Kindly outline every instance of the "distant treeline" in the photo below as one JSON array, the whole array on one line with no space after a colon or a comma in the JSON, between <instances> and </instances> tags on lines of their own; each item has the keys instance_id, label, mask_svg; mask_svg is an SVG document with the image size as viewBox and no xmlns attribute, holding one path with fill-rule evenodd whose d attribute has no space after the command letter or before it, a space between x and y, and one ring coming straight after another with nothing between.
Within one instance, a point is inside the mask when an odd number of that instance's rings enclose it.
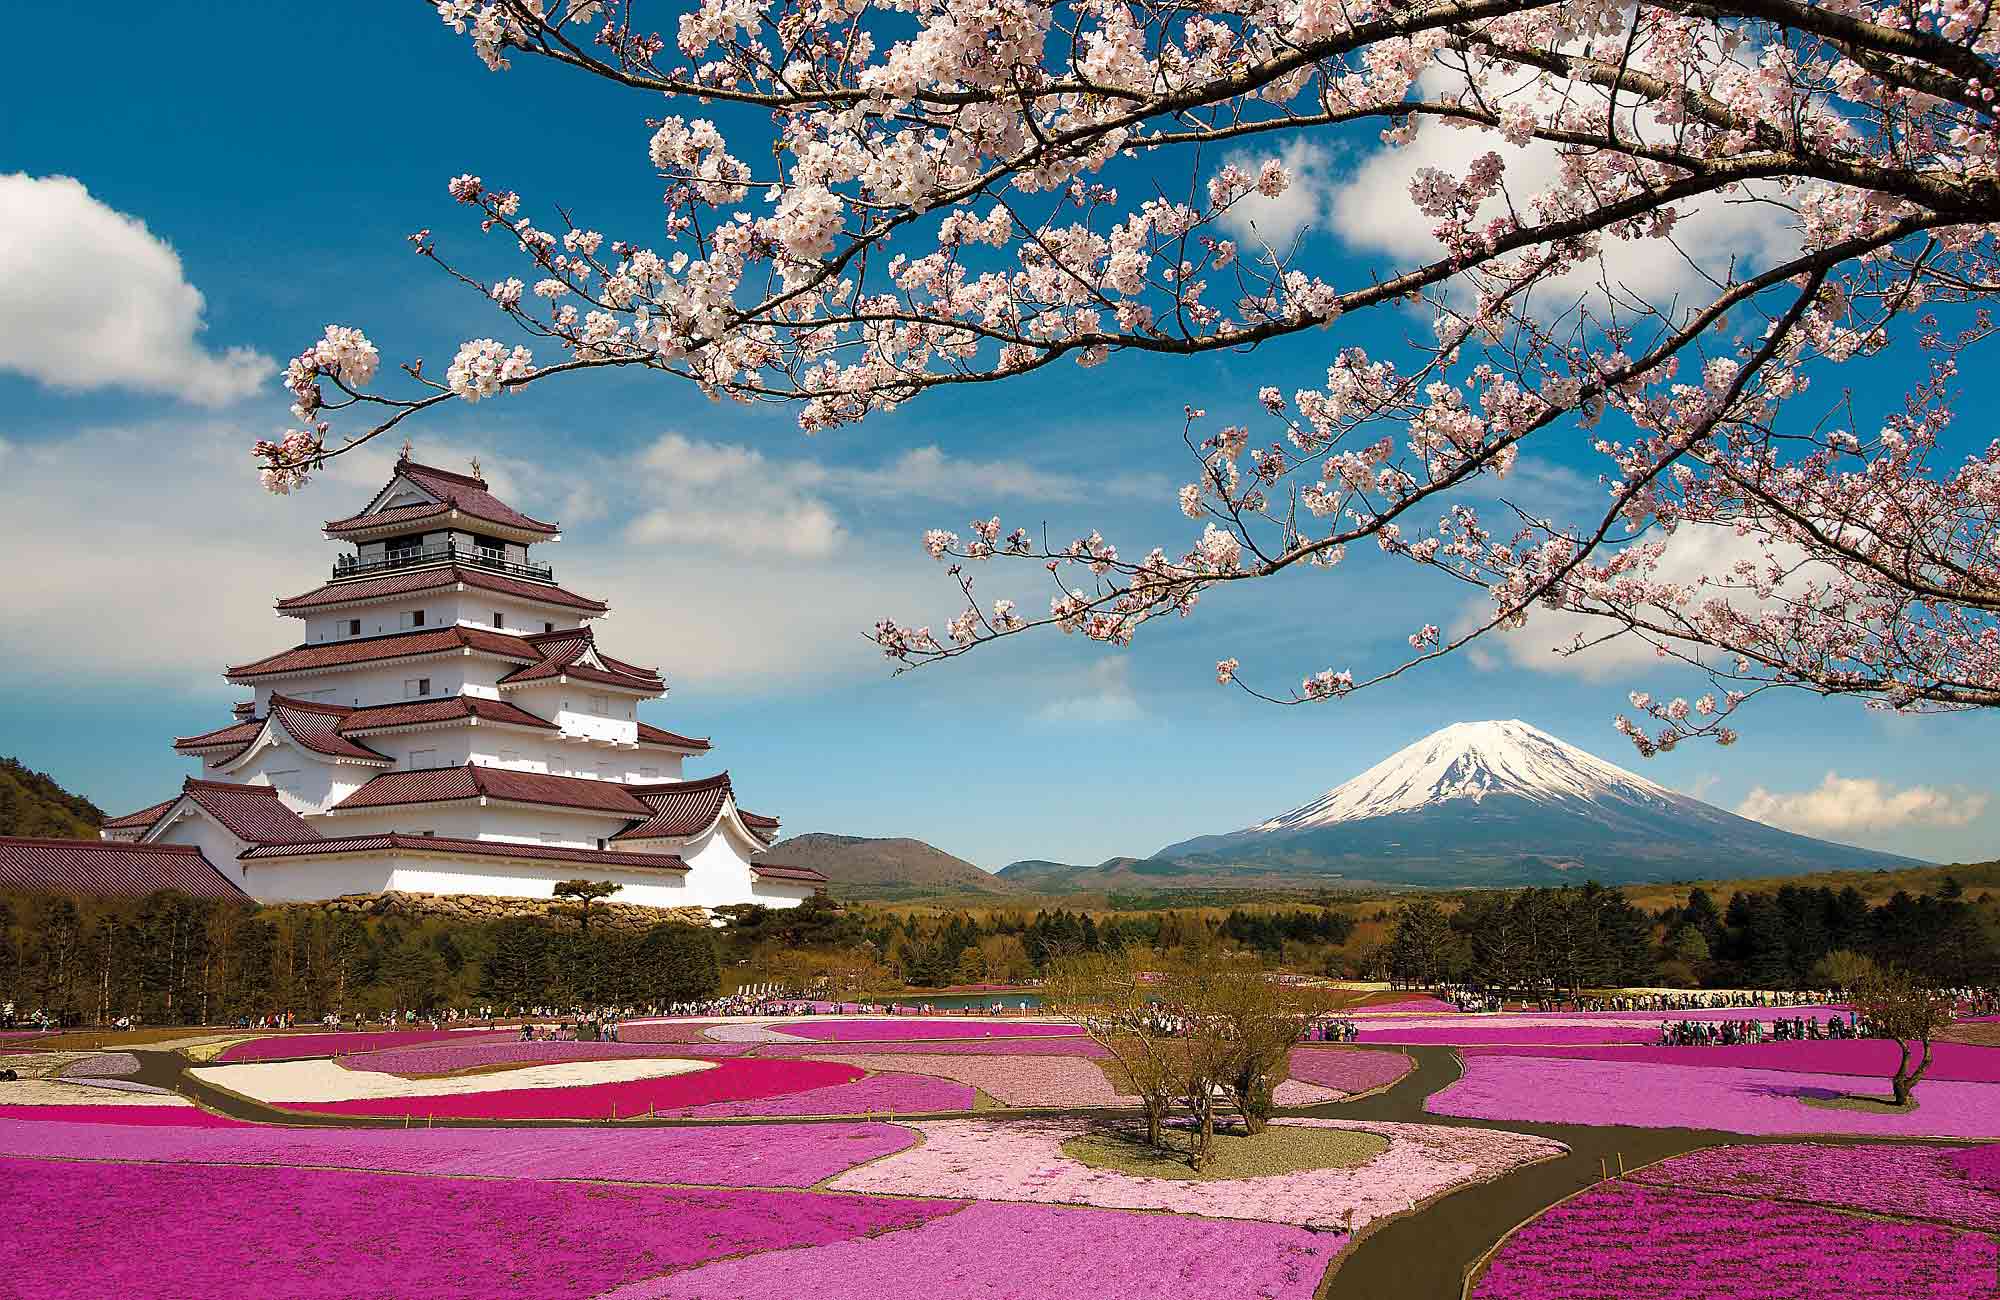
<instances>
[{"instance_id":1,"label":"distant treeline","mask_svg":"<svg viewBox=\"0 0 2000 1300\"><path fill-rule=\"evenodd\" d=\"M75 1024L101 1024L129 1016L146 1023L222 1023L286 1012L300 1019L489 1004L499 1009L588 1005L655 1005L713 997L720 983L716 946L708 932L676 923L636 931L581 926L576 920L524 918L475 923L438 918L362 917L305 906L258 907L235 901L195 899L169 891L140 899L80 899L55 894L0 899L0 1003L12 1002L17 1019L40 1010Z\"/></svg>"},{"instance_id":2,"label":"distant treeline","mask_svg":"<svg viewBox=\"0 0 2000 1300\"><path fill-rule=\"evenodd\" d=\"M1772 892L1736 891L1723 909L1700 887L1691 890L1684 904L1648 914L1615 891L1597 885L1477 895L1449 916L1435 899L1417 900L1398 909L1382 963L1389 977L1412 984L1465 983L1512 989L1575 989L1611 986L1805 988L1829 986L1856 956L1876 965L1900 967L1934 985L1992 984L2000 975L2000 904L1968 901L1955 880L1947 877L1935 895L1899 892L1873 907L1857 890L1783 886Z\"/></svg>"}]
</instances>

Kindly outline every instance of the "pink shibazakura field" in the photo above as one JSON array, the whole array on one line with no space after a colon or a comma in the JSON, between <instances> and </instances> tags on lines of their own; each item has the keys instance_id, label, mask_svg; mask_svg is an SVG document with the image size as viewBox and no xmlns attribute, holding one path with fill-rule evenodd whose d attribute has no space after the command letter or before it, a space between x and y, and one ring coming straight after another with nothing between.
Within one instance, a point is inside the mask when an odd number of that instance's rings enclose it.
<instances>
[{"instance_id":1,"label":"pink shibazakura field","mask_svg":"<svg viewBox=\"0 0 2000 1300\"><path fill-rule=\"evenodd\" d=\"M1078 1297L1111 1300L1309 1300L1343 1238L1278 1224L1210 1221L1183 1217L1031 1205L978 1203L907 1230L718 1262L611 1292L601 1300L793 1300L804 1294L855 1300L934 1300L974 1296L1008 1300Z\"/></svg>"},{"instance_id":2,"label":"pink shibazakura field","mask_svg":"<svg viewBox=\"0 0 2000 1300\"><path fill-rule=\"evenodd\" d=\"M199 1108L191 1104L167 1105L136 1105L91 1104L87 1105L0 1105L0 1122L25 1121L68 1123L81 1122L96 1125L202 1127L211 1128L256 1127Z\"/></svg>"},{"instance_id":3,"label":"pink shibazakura field","mask_svg":"<svg viewBox=\"0 0 2000 1300\"><path fill-rule=\"evenodd\" d=\"M891 1018L870 1020L820 1019L806 1017L765 1025L795 1039L841 1042L888 1042L929 1039L989 1039L1054 1037L1081 1037L1081 1030L1069 1024L974 1018L952 1020Z\"/></svg>"},{"instance_id":4,"label":"pink shibazakura field","mask_svg":"<svg viewBox=\"0 0 2000 1300\"><path fill-rule=\"evenodd\" d=\"M976 1100L972 1087L927 1075L894 1071L879 1071L854 1081L748 1100L721 1101L669 1112L674 1117L710 1119L781 1116L824 1116L937 1113L972 1110Z\"/></svg>"},{"instance_id":5,"label":"pink shibazakura field","mask_svg":"<svg viewBox=\"0 0 2000 1300\"><path fill-rule=\"evenodd\" d=\"M961 1208L960 1202L832 1196L790 1191L704 1190L527 1179L451 1178L274 1167L163 1165L0 1159L0 1200L10 1213L7 1287L18 1295L75 1296L81 1284L100 1296L159 1295L162 1279L172 1279L173 1294L191 1296L265 1295L310 1300L431 1295L477 1300L538 1296L586 1296L726 1256L823 1244L914 1225Z\"/></svg>"},{"instance_id":6,"label":"pink shibazakura field","mask_svg":"<svg viewBox=\"0 0 2000 1300\"><path fill-rule=\"evenodd\" d=\"M1474 1300L1991 1300L2000 1252L1991 1236L1924 1223L1904 1223L1857 1217L1816 1206L1651 1186L1613 1178L1557 1206L1517 1230L1495 1253L1471 1294Z\"/></svg>"},{"instance_id":7,"label":"pink shibazakura field","mask_svg":"<svg viewBox=\"0 0 2000 1300\"><path fill-rule=\"evenodd\" d=\"M1881 1039L1770 1042L1753 1045L1690 1047L1635 1046L1627 1047L1572 1047L1556 1046L1503 1049L1472 1047L1471 1053L1502 1052L1506 1054L1686 1066L1758 1069L1869 1076L1887 1080L1900 1058L1895 1043ZM1924 1078L1930 1080L2000 1083L2000 1048L1934 1042L1932 1063Z\"/></svg>"},{"instance_id":8,"label":"pink shibazakura field","mask_svg":"<svg viewBox=\"0 0 2000 1300\"><path fill-rule=\"evenodd\" d=\"M176 1118L133 1127L96 1123L97 1115L39 1123L10 1122L13 1114L0 1112L0 1156L54 1159L86 1155L94 1159L227 1165L273 1165L456 1176L670 1182L714 1186L808 1187L859 1164L904 1149L917 1139L909 1128L881 1123L674 1127L360 1129L256 1125L223 1120L192 1108L160 1108Z\"/></svg>"},{"instance_id":9,"label":"pink shibazakura field","mask_svg":"<svg viewBox=\"0 0 2000 1300\"><path fill-rule=\"evenodd\" d=\"M1290 1053L1290 1071L1292 1079L1352 1094L1365 1092L1395 1083L1413 1070L1413 1061L1399 1051L1361 1050L1336 1046L1301 1046Z\"/></svg>"},{"instance_id":10,"label":"pink shibazakura field","mask_svg":"<svg viewBox=\"0 0 2000 1300\"><path fill-rule=\"evenodd\" d=\"M225 1064L309 1057L321 1057L429 1042L493 1039L505 1036L518 1037L518 1030L489 1030L464 1031L409 1029L405 1030L359 1031L287 1034L251 1039L229 1045L215 1058L216 1064Z\"/></svg>"},{"instance_id":11,"label":"pink shibazakura field","mask_svg":"<svg viewBox=\"0 0 2000 1300\"><path fill-rule=\"evenodd\" d=\"M1633 1180L1685 1189L1805 1201L1824 1206L1935 1222L1989 1233L2000 1232L2000 1144L1951 1149L1933 1146L1796 1144L1719 1147L1688 1153L1632 1173Z\"/></svg>"},{"instance_id":12,"label":"pink shibazakura field","mask_svg":"<svg viewBox=\"0 0 2000 1300\"><path fill-rule=\"evenodd\" d=\"M1098 1107L1124 1107L1136 1105L1136 1097L1118 1093L1106 1073L1095 1061L1074 1056L892 1053L838 1053L827 1051L812 1059L836 1061L871 1070L904 1069L957 1081L978 1089L1003 1106L1029 1108ZM1276 1103L1281 1106L1303 1106L1338 1100L1343 1094L1312 1083L1288 1079L1277 1088Z\"/></svg>"},{"instance_id":13,"label":"pink shibazakura field","mask_svg":"<svg viewBox=\"0 0 2000 1300\"><path fill-rule=\"evenodd\" d=\"M541 1041L493 1040L482 1037L482 1041L433 1043L397 1047L340 1057L340 1064L351 1069L387 1072L407 1076L433 1075L503 1064L536 1064L639 1057L693 1057L710 1058L745 1054L753 1044Z\"/></svg>"},{"instance_id":14,"label":"pink shibazakura field","mask_svg":"<svg viewBox=\"0 0 2000 1300\"><path fill-rule=\"evenodd\" d=\"M1063 1142L1088 1130L1085 1120L945 1120L916 1122L924 1142L839 1176L828 1185L838 1190L921 1196L943 1195L1131 1209L1150 1209L1225 1218L1254 1219L1329 1230L1356 1229L1455 1187L1492 1178L1567 1150L1561 1144L1530 1136L1491 1130L1359 1121L1279 1120L1275 1124L1331 1127L1371 1132L1389 1139L1389 1149L1357 1168L1315 1170L1253 1178L1197 1181L1141 1176L1087 1166L1062 1152Z\"/></svg>"},{"instance_id":15,"label":"pink shibazakura field","mask_svg":"<svg viewBox=\"0 0 2000 1300\"><path fill-rule=\"evenodd\" d=\"M484 1092L301 1102L278 1107L298 1112L380 1117L425 1117L479 1119L626 1118L723 1102L747 1101L851 1082L863 1074L857 1067L806 1060L767 1060L739 1057L722 1059L712 1068L684 1074L565 1087L526 1088Z\"/></svg>"},{"instance_id":16,"label":"pink shibazakura field","mask_svg":"<svg viewBox=\"0 0 2000 1300\"><path fill-rule=\"evenodd\" d=\"M1909 1112L1870 1112L1808 1104L1863 1093L1885 1097L1888 1088L1847 1075L1567 1059L1509 1054L1467 1054L1465 1074L1458 1082L1430 1096L1425 1107L1433 1113L1505 1121L1709 1129L1750 1134L1838 1134L1975 1138L2000 1137L2000 1085L1927 1079L1917 1090L1917 1109Z\"/></svg>"}]
</instances>

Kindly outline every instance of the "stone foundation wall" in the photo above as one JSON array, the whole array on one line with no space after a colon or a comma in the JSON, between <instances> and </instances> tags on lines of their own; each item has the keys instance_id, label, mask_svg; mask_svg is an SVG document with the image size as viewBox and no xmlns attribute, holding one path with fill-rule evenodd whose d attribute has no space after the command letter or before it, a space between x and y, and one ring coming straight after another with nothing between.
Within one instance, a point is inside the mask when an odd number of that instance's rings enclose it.
<instances>
[{"instance_id":1,"label":"stone foundation wall","mask_svg":"<svg viewBox=\"0 0 2000 1300\"><path fill-rule=\"evenodd\" d=\"M390 891L379 893L349 895L290 906L359 915L408 917L414 919L434 917L467 923L479 923L519 917L547 918L574 926L577 922L578 904L561 900ZM599 900L590 906L591 925L622 929L645 929L668 921L707 928L711 914L704 908L661 908Z\"/></svg>"}]
</instances>

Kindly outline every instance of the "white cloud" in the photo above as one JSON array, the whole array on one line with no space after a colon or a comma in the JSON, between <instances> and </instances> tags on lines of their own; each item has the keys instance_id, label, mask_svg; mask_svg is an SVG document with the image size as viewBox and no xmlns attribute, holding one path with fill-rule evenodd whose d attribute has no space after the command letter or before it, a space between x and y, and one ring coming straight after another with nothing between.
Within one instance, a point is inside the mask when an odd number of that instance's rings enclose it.
<instances>
[{"instance_id":1,"label":"white cloud","mask_svg":"<svg viewBox=\"0 0 2000 1300\"><path fill-rule=\"evenodd\" d=\"M1760 786L1753 788L1736 810L1739 815L1801 833L1822 836L1865 835L1894 830L1964 827L1981 815L1989 802L1988 795L1926 786L1897 787L1872 778L1844 778L1830 771L1818 787L1795 793L1771 792Z\"/></svg>"},{"instance_id":2,"label":"white cloud","mask_svg":"<svg viewBox=\"0 0 2000 1300\"><path fill-rule=\"evenodd\" d=\"M39 178L19 173L0 176L0 282L8 286L0 305L0 366L54 387L79 390L120 387L170 395L199 405L223 405L250 394L274 371L271 358L240 346L218 354L202 346L204 296L185 279L179 256L139 220L95 200L78 180L61 176Z\"/></svg>"},{"instance_id":3,"label":"white cloud","mask_svg":"<svg viewBox=\"0 0 2000 1300\"><path fill-rule=\"evenodd\" d=\"M1267 160L1274 157L1286 167L1291 183L1277 197L1267 197L1254 191L1234 204L1223 217L1220 224L1245 244L1268 245L1282 254L1294 238L1307 227L1321 225L1328 219L1333 195L1332 156L1328 149L1301 136L1287 141L1276 153L1243 151L1228 154L1223 161L1237 165L1254 178Z\"/></svg>"},{"instance_id":4,"label":"white cloud","mask_svg":"<svg viewBox=\"0 0 2000 1300\"><path fill-rule=\"evenodd\" d=\"M1508 144L1496 130L1454 128L1436 120L1423 121L1413 143L1395 148L1379 147L1331 188L1326 204L1332 228L1352 247L1387 254L1403 266L1440 257L1443 247L1430 232L1434 222L1414 207L1408 186L1417 172L1428 167L1462 178L1473 160L1488 152L1497 153L1506 164L1502 193L1487 200L1478 213L1482 221L1514 210L1524 222L1537 220L1533 199L1556 186L1562 164L1554 146L1536 140L1521 148ZM1753 201L1748 188L1736 194L1674 204L1679 216L1671 243L1656 239L1602 238L1599 260L1548 283L1536 292L1542 312L1561 310L1578 297L1595 297L1601 310L1603 284L1661 308L1678 294L1713 294L1702 274L1722 279L1734 270L1768 265L1797 248L1797 237L1783 208ZM1462 76L1434 68L1420 78L1420 91L1433 102L1463 89ZM1533 78L1525 71L1511 88L1504 85L1495 99L1506 102ZM1621 117L1621 129L1660 130L1649 121L1631 122L1630 112Z\"/></svg>"},{"instance_id":5,"label":"white cloud","mask_svg":"<svg viewBox=\"0 0 2000 1300\"><path fill-rule=\"evenodd\" d=\"M1557 653L1581 642L1588 644L1617 626L1608 619L1581 613L1547 610L1538 606L1530 610L1526 625L1517 629L1489 631L1472 644L1472 663L1485 670L1507 665L1545 673L1564 674L1595 682L1625 676L1660 660L1657 650L1637 636L1621 636L1574 653ZM1761 559L1763 552L1756 539L1742 538L1729 528L1683 525L1668 539L1652 579L1692 587L1704 577L1725 577L1736 562ZM1451 636L1461 636L1492 616L1491 600L1481 596L1467 602L1451 629ZM1719 596L1742 608L1755 608L1754 595L1730 590L1711 590L1702 597ZM1810 581L1810 569L1795 569L1780 591Z\"/></svg>"},{"instance_id":6,"label":"white cloud","mask_svg":"<svg viewBox=\"0 0 2000 1300\"><path fill-rule=\"evenodd\" d=\"M1097 660L1066 692L1039 707L1032 716L1038 722L1073 725L1106 725L1139 721L1146 715L1130 684L1127 658L1118 657Z\"/></svg>"},{"instance_id":7,"label":"white cloud","mask_svg":"<svg viewBox=\"0 0 2000 1300\"><path fill-rule=\"evenodd\" d=\"M845 540L845 532L829 506L802 490L796 475L750 448L666 434L639 456L631 486L641 499L657 503L633 519L625 534L632 543L712 546L746 555L765 553L804 558L830 556Z\"/></svg>"}]
</instances>

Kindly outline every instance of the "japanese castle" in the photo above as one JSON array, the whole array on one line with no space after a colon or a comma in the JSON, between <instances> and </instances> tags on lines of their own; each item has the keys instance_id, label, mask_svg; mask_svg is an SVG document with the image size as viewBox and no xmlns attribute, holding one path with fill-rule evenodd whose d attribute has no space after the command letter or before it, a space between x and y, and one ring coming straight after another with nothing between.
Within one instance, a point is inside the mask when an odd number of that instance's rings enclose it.
<instances>
[{"instance_id":1,"label":"japanese castle","mask_svg":"<svg viewBox=\"0 0 2000 1300\"><path fill-rule=\"evenodd\" d=\"M173 742L195 770L171 798L103 825L104 840L195 849L227 880L258 901L300 901L386 891L548 898L557 882L575 877L619 884L612 901L665 907L796 906L826 882L816 870L752 862L776 836L778 819L739 808L728 772L689 779L683 764L707 756L712 744L640 721L637 706L668 691L659 673L601 649L594 628L608 604L563 588L532 548L561 539L558 526L513 510L478 476L415 463L406 448L389 481L359 513L326 523L325 536L345 547L325 584L275 603L303 629L298 645L226 669L225 679L252 692L226 725Z\"/></svg>"}]
</instances>

